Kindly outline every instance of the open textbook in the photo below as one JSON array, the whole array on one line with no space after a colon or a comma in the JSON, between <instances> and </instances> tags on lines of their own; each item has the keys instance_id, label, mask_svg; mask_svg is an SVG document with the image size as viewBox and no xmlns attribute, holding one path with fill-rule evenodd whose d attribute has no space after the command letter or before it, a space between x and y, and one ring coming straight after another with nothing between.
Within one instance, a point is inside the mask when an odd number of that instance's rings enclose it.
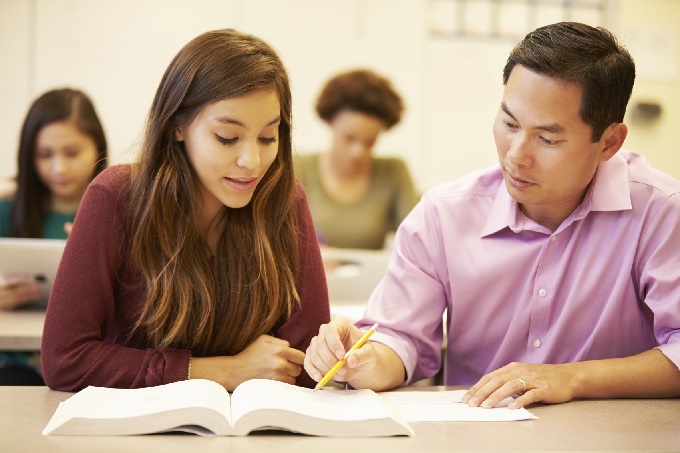
<instances>
[{"instance_id":1,"label":"open textbook","mask_svg":"<svg viewBox=\"0 0 680 453\"><path fill-rule=\"evenodd\" d=\"M389 402L370 390L330 391L315 391L272 380L254 379L240 384L231 395L219 384L210 380L196 379L140 389L117 389L89 386L60 404L43 431L43 435L132 435L179 431L209 436L242 436L258 430L281 430L317 436L347 437L412 436L414 432Z\"/></svg>"}]
</instances>

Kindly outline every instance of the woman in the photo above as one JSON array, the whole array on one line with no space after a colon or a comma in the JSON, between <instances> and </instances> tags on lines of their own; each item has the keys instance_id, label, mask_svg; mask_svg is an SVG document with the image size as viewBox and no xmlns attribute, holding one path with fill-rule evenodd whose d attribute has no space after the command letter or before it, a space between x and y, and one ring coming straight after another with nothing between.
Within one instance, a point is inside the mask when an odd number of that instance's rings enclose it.
<instances>
[{"instance_id":1,"label":"woman","mask_svg":"<svg viewBox=\"0 0 680 453\"><path fill-rule=\"evenodd\" d=\"M181 49L164 73L151 107L140 158L136 164L115 166L104 172L89 186L65 250L48 307L42 345L42 362L46 384L54 389L72 391L91 385L130 388L152 386L190 378L209 378L232 390L243 381L254 378L267 378L309 386L315 384L302 370L304 351L320 325L330 318L323 268L305 195L293 173L291 145L291 94L286 70L274 50L259 38L230 30L218 30L200 35Z\"/></svg>"},{"instance_id":2,"label":"woman","mask_svg":"<svg viewBox=\"0 0 680 453\"><path fill-rule=\"evenodd\" d=\"M377 249L384 248L386 239L398 226L419 199L408 170L402 160L395 158L375 158L372 154L373 148L380 134L396 125L400 120L403 109L402 100L388 80L371 71L355 70L337 75L327 82L318 99L316 107L317 113L330 127L332 134L332 143L329 153L300 155L297 160L300 178L307 192L319 240L322 244L335 247Z\"/></svg>"},{"instance_id":3,"label":"woman","mask_svg":"<svg viewBox=\"0 0 680 453\"><path fill-rule=\"evenodd\" d=\"M89 182L107 166L107 145L104 131L93 104L86 94L81 91L66 88L48 91L36 99L31 106L24 121L21 132L18 156L18 172L16 192L8 199L0 200L0 236L30 238L65 239ZM38 354L19 352L0 352L0 385L23 385L32 384L43 385L40 371ZM38 298L40 294L37 283L28 281L24 275L0 276L0 309L7 310L22 306Z\"/></svg>"}]
</instances>

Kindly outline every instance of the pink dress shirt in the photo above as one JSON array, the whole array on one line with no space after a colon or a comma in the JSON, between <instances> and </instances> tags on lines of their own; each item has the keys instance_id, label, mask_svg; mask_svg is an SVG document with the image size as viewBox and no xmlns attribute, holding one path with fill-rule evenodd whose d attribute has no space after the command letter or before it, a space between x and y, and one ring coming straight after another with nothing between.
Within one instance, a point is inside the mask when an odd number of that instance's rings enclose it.
<instances>
[{"instance_id":1,"label":"pink dress shirt","mask_svg":"<svg viewBox=\"0 0 680 453\"><path fill-rule=\"evenodd\" d=\"M364 318L356 324L361 328L380 322L379 330L370 338L391 347L404 362L408 383L433 376L440 368L443 333L443 316L446 311L446 353L444 381L447 385L472 385L483 375L514 361L533 363L561 363L629 356L657 347L680 369L680 182L652 168L642 156L622 150L600 166L580 206L553 232L525 217L507 191L498 166L440 186L427 192L398 230L388 272L372 294Z\"/></svg>"}]
</instances>

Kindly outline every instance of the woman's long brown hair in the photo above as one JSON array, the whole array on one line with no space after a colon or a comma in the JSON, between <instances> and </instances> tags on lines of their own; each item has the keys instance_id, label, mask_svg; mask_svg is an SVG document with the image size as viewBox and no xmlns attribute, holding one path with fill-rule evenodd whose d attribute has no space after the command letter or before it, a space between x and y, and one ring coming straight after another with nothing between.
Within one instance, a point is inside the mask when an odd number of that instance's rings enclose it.
<instances>
[{"instance_id":1,"label":"woman's long brown hair","mask_svg":"<svg viewBox=\"0 0 680 453\"><path fill-rule=\"evenodd\" d=\"M282 318L288 316L299 301L296 286L298 258L296 214L295 210L296 188L293 171L291 133L291 94L286 70L274 50L259 38L232 30L217 30L202 34L183 47L171 62L160 83L150 110L139 164L133 168L130 202L132 266L142 274L146 298L136 326L145 330L152 345L157 348L189 348L197 355L237 354L262 334L270 332ZM221 222L224 226L211 270L209 250L195 223L201 205L196 176L182 144L175 139L175 129L186 125L208 104L225 99L239 97L259 88L273 88L279 95L281 111L277 157L259 184L250 203L241 209L223 208Z\"/></svg>"}]
</instances>

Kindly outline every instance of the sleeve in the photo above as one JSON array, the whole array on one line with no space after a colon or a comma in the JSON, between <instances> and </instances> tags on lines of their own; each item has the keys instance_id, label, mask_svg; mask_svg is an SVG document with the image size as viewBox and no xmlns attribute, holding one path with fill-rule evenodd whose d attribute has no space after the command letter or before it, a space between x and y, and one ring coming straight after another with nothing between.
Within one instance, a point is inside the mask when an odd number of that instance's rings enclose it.
<instances>
[{"instance_id":1,"label":"sleeve","mask_svg":"<svg viewBox=\"0 0 680 453\"><path fill-rule=\"evenodd\" d=\"M439 371L441 363L441 349L443 338L443 315L447 305L447 296L441 273L447 269L440 225L432 205L425 195L397 230L394 248L385 277L379 283L369 299L364 318L355 324L361 329L378 322L379 328L371 339L389 347L399 356L405 368L407 376L405 384L434 376Z\"/></svg>"},{"instance_id":2,"label":"sleeve","mask_svg":"<svg viewBox=\"0 0 680 453\"><path fill-rule=\"evenodd\" d=\"M673 194L660 208L646 227L639 244L640 294L640 299L644 301L653 314L655 336L659 344L657 348L680 369L680 271L680 194Z\"/></svg>"},{"instance_id":3,"label":"sleeve","mask_svg":"<svg viewBox=\"0 0 680 453\"><path fill-rule=\"evenodd\" d=\"M90 385L125 388L147 387L186 379L190 353L186 350L158 349L127 347L129 326L121 318L133 318L135 313L124 313L129 307L123 307L121 300L129 289L118 284L121 270L128 264L123 257L125 231L119 211L123 211L117 193L93 182L87 190L77 214L72 232L67 242L53 287L47 310L41 349L42 368L46 384L54 390L76 391Z\"/></svg>"},{"instance_id":4,"label":"sleeve","mask_svg":"<svg viewBox=\"0 0 680 453\"><path fill-rule=\"evenodd\" d=\"M396 231L399 226L416 204L419 197L416 191L409 171L405 163L400 159L395 159L394 164L394 179L396 182L395 199L393 205L392 221L391 230Z\"/></svg>"},{"instance_id":5,"label":"sleeve","mask_svg":"<svg viewBox=\"0 0 680 453\"><path fill-rule=\"evenodd\" d=\"M325 273L308 203L302 186L298 184L298 213L299 243L299 270L298 291L300 299L300 305L296 307L290 317L276 332L277 337L288 341L293 348L305 352L314 336L318 334L321 325L330 321L330 311L328 293ZM312 387L316 384L303 369L297 380L299 386Z\"/></svg>"}]
</instances>

